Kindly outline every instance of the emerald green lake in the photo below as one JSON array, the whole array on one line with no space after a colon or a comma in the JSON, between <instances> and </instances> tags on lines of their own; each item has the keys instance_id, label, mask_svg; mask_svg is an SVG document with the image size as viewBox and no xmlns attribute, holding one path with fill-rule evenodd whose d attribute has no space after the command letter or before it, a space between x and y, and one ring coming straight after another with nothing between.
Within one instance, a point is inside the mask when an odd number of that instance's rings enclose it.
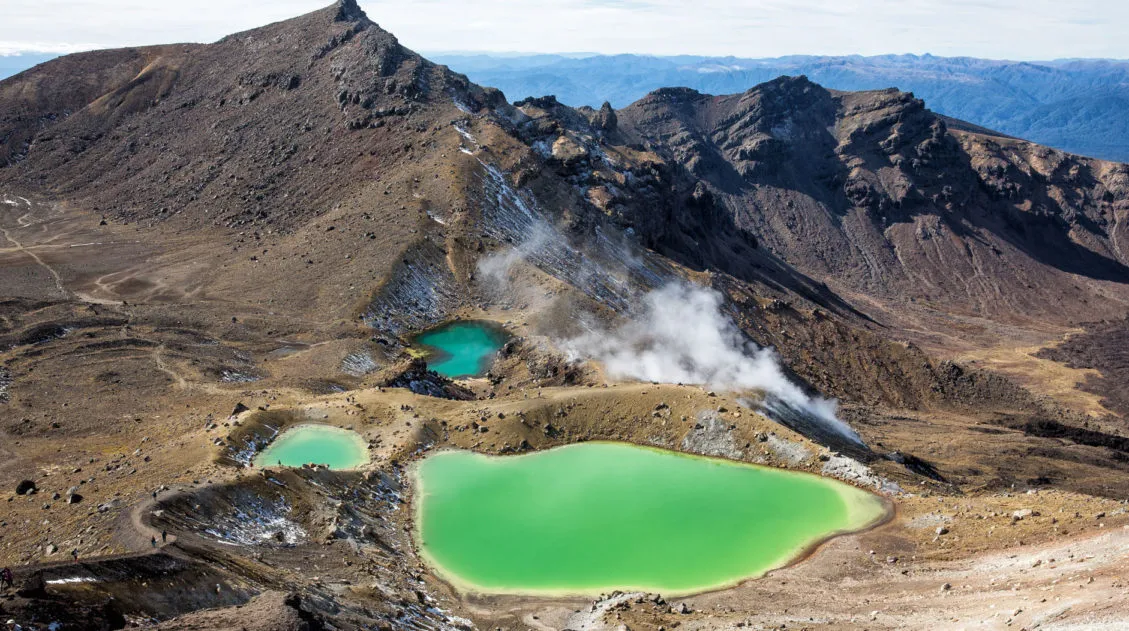
<instances>
[{"instance_id":1,"label":"emerald green lake","mask_svg":"<svg viewBox=\"0 0 1129 631\"><path fill-rule=\"evenodd\" d=\"M254 464L260 467L277 466L300 467L306 464L315 464L328 465L330 469L347 469L356 468L368 463L369 459L367 445L364 439L355 432L331 426L310 424L297 426L282 433L254 458Z\"/></svg>"},{"instance_id":2,"label":"emerald green lake","mask_svg":"<svg viewBox=\"0 0 1129 631\"><path fill-rule=\"evenodd\" d=\"M885 516L886 508L880 498L848 485L815 476L616 443L585 443L522 456L492 457L464 451L439 452L417 466L416 532L423 556L437 573L461 589L481 593L565 594L588 595L615 590L639 590L674 595L698 592L728 586L789 563L825 537L870 526Z\"/></svg>"},{"instance_id":3,"label":"emerald green lake","mask_svg":"<svg viewBox=\"0 0 1129 631\"><path fill-rule=\"evenodd\" d=\"M459 321L425 332L417 337L416 341L427 349L429 354L427 360L429 368L444 376L453 379L481 376L487 372L497 352L505 344L507 336L495 323L479 321Z\"/></svg>"}]
</instances>

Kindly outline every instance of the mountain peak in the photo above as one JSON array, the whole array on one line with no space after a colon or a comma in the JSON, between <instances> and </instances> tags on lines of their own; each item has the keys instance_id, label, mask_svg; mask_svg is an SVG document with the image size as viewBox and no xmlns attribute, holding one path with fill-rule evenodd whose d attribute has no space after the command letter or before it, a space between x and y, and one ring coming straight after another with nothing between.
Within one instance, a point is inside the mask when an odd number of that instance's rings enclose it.
<instances>
[{"instance_id":1,"label":"mountain peak","mask_svg":"<svg viewBox=\"0 0 1129 631\"><path fill-rule=\"evenodd\" d=\"M335 7L337 11L335 21L357 21L368 20L367 16L357 3L356 0L337 0Z\"/></svg>"}]
</instances>

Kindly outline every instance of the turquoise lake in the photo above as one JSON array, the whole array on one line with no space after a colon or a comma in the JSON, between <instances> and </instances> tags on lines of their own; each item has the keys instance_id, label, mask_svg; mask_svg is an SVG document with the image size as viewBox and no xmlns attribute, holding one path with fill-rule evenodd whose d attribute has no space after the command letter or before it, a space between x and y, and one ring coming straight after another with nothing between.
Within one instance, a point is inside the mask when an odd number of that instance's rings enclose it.
<instances>
[{"instance_id":1,"label":"turquoise lake","mask_svg":"<svg viewBox=\"0 0 1129 631\"><path fill-rule=\"evenodd\" d=\"M259 467L277 466L300 467L306 464L326 465L331 469L350 469L362 466L369 462L368 447L364 439L356 432L326 425L309 424L297 426L283 432L255 457L254 464Z\"/></svg>"},{"instance_id":2,"label":"turquoise lake","mask_svg":"<svg viewBox=\"0 0 1129 631\"><path fill-rule=\"evenodd\" d=\"M420 334L415 340L419 344L427 351L426 360L430 369L448 378L457 379L482 376L488 371L497 353L504 345L508 338L507 334L495 323L482 321L458 321Z\"/></svg>"}]
</instances>

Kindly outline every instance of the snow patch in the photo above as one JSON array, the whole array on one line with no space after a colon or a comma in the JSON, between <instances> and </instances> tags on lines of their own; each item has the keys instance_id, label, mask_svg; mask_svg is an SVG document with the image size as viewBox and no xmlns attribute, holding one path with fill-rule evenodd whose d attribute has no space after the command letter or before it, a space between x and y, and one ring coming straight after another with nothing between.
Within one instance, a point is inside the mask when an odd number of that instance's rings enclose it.
<instances>
[{"instance_id":1,"label":"snow patch","mask_svg":"<svg viewBox=\"0 0 1129 631\"><path fill-rule=\"evenodd\" d=\"M455 123L454 127L459 134L463 137L463 139L470 143L475 147L479 147L479 144L473 135L465 128L461 124Z\"/></svg>"},{"instance_id":2,"label":"snow patch","mask_svg":"<svg viewBox=\"0 0 1129 631\"><path fill-rule=\"evenodd\" d=\"M345 373L354 377L361 377L371 373L378 368L377 362L366 352L354 352L344 358L341 365L341 370Z\"/></svg>"},{"instance_id":3,"label":"snow patch","mask_svg":"<svg viewBox=\"0 0 1129 631\"><path fill-rule=\"evenodd\" d=\"M292 512L292 508L283 498L273 502L259 501L252 502L249 508L236 507L232 520L224 526L215 526L204 529L205 533L215 538L219 543L238 546L250 546L274 543L292 546L304 540L308 534L301 526L286 517Z\"/></svg>"},{"instance_id":4,"label":"snow patch","mask_svg":"<svg viewBox=\"0 0 1129 631\"><path fill-rule=\"evenodd\" d=\"M472 115L475 113L470 107L457 97L453 97L453 102L458 109L464 113Z\"/></svg>"},{"instance_id":5,"label":"snow patch","mask_svg":"<svg viewBox=\"0 0 1129 631\"><path fill-rule=\"evenodd\" d=\"M71 577L67 578L55 579L44 581L48 585L60 585L67 584L90 583L97 582L97 579L92 577Z\"/></svg>"},{"instance_id":6,"label":"snow patch","mask_svg":"<svg viewBox=\"0 0 1129 631\"><path fill-rule=\"evenodd\" d=\"M220 381L224 383L252 383L260 380L261 378L257 376L232 370L222 370Z\"/></svg>"}]
</instances>

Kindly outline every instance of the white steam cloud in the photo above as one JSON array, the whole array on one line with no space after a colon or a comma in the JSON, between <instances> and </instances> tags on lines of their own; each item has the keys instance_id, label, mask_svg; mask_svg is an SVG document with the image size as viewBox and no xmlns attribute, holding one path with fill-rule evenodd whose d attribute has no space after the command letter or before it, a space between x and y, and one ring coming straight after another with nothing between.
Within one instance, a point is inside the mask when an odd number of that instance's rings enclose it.
<instances>
[{"instance_id":1,"label":"white steam cloud","mask_svg":"<svg viewBox=\"0 0 1129 631\"><path fill-rule=\"evenodd\" d=\"M760 390L770 396L769 408L783 405L818 419L824 426L859 444L862 440L849 426L836 417L837 405L835 401L808 395L785 375L775 351L759 347L746 340L732 320L722 313L723 297L715 291L682 283L673 283L645 295L639 315L613 330L597 329L565 342L563 347L573 359L586 358L601 362L612 377L667 383L701 384L720 390L739 391Z\"/></svg>"},{"instance_id":2,"label":"white steam cloud","mask_svg":"<svg viewBox=\"0 0 1129 631\"><path fill-rule=\"evenodd\" d=\"M495 291L504 291L513 289L509 276L515 265L526 262L531 254L543 248L553 237L551 230L547 225L541 222L535 222L525 237L524 241L520 244L479 260L477 267L477 275L480 281L486 284L488 289Z\"/></svg>"}]
</instances>

